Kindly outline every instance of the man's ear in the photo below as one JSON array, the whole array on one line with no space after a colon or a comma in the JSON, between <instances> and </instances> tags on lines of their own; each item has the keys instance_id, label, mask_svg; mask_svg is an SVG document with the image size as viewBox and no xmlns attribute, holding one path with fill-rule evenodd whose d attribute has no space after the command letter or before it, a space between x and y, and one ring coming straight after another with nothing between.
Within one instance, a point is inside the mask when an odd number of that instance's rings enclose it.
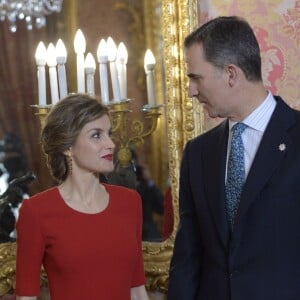
<instances>
[{"instance_id":1,"label":"man's ear","mask_svg":"<svg viewBox=\"0 0 300 300\"><path fill-rule=\"evenodd\" d=\"M237 66L233 64L228 64L230 65L225 66L225 70L228 76L228 83L230 87L233 87L237 81L240 70Z\"/></svg>"}]
</instances>

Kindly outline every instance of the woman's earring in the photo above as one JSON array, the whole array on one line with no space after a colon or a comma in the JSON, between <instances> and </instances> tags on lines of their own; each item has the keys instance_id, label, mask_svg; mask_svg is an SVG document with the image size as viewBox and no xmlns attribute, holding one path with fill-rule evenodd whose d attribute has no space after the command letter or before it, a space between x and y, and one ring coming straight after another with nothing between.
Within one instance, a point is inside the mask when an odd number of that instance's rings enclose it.
<instances>
[{"instance_id":1,"label":"woman's earring","mask_svg":"<svg viewBox=\"0 0 300 300\"><path fill-rule=\"evenodd\" d=\"M66 155L67 165L68 171L68 175L71 175L72 173L72 159L71 155Z\"/></svg>"}]
</instances>

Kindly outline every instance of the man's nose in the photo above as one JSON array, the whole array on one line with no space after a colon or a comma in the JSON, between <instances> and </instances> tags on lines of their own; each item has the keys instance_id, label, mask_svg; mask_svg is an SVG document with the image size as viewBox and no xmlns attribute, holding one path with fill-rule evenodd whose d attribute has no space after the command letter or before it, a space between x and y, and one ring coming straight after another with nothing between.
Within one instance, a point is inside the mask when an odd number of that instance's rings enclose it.
<instances>
[{"instance_id":1,"label":"man's nose","mask_svg":"<svg viewBox=\"0 0 300 300\"><path fill-rule=\"evenodd\" d=\"M189 81L188 88L188 96L192 98L192 97L196 97L198 94L198 89L196 85L197 84L194 84L190 82Z\"/></svg>"}]
</instances>

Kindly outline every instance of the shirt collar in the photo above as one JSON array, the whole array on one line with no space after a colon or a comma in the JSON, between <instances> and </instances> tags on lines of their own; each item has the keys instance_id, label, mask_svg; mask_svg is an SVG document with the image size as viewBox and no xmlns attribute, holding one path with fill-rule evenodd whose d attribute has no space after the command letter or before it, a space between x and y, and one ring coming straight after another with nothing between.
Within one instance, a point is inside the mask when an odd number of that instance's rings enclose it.
<instances>
[{"instance_id":1,"label":"shirt collar","mask_svg":"<svg viewBox=\"0 0 300 300\"><path fill-rule=\"evenodd\" d=\"M276 105L276 101L270 91L264 101L249 115L245 118L242 122L252 129L264 132L265 129L269 121L274 110ZM231 128L238 122L232 122L234 121L229 120L229 130L233 129Z\"/></svg>"}]
</instances>

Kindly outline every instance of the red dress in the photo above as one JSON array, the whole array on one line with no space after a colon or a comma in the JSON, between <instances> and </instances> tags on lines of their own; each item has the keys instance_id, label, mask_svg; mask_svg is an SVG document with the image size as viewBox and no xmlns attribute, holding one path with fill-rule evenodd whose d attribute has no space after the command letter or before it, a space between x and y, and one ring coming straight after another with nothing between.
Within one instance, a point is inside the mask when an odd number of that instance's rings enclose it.
<instances>
[{"instance_id":1,"label":"red dress","mask_svg":"<svg viewBox=\"0 0 300 300\"><path fill-rule=\"evenodd\" d=\"M17 235L16 295L25 296L35 296L39 294L40 286L40 271L42 263L47 273L51 300L101 299L106 300L130 300L130 288L143 285L145 281L141 243L141 228L142 224L141 199L137 192L123 187L104 184L110 196L108 207L102 212L94 214L81 213L69 207L62 198L57 187L52 188L38 194L23 202L17 224Z\"/></svg>"}]
</instances>

